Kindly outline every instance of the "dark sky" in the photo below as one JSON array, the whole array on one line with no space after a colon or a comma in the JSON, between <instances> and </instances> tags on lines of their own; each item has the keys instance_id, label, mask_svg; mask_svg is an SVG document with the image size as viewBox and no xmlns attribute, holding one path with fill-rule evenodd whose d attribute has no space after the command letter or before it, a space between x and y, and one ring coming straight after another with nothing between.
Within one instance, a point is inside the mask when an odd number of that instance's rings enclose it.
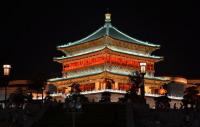
<instances>
[{"instance_id":1,"label":"dark sky","mask_svg":"<svg viewBox=\"0 0 200 127\"><path fill-rule=\"evenodd\" d=\"M81 1L69 2L69 0L56 2L43 2L27 0L25 1L8 1L0 4L1 11L0 30L0 67L5 63L8 63L12 65L12 77L15 79L28 79L37 74L42 73L47 76L51 77L57 74L61 71L61 66L55 62L53 62L53 57L60 56L63 54L56 50L56 46L63 44L69 41L74 41L82 38L93 32L104 24L104 14L108 7L112 15L112 24L125 33L140 40L152 42L161 45L161 49L153 54L165 57L164 61L156 64L156 75L182 76L188 78L200 78L200 56L200 47L200 9L197 3L145 3L139 3L127 1L115 2L115 0L107 1L102 0L98 2L79 2Z\"/></svg>"}]
</instances>

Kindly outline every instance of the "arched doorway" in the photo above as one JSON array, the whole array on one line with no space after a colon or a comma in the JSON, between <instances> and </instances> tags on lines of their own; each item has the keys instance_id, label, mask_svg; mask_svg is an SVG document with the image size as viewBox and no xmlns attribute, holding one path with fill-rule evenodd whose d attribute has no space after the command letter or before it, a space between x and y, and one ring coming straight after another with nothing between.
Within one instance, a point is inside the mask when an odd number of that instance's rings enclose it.
<instances>
[{"instance_id":1,"label":"arched doorway","mask_svg":"<svg viewBox=\"0 0 200 127\"><path fill-rule=\"evenodd\" d=\"M112 87L114 83L115 82L111 79L105 79L106 87L106 89L112 89L114 87Z\"/></svg>"},{"instance_id":2,"label":"arched doorway","mask_svg":"<svg viewBox=\"0 0 200 127\"><path fill-rule=\"evenodd\" d=\"M112 84L109 82L107 82L106 85L106 89L112 89Z\"/></svg>"}]
</instances>

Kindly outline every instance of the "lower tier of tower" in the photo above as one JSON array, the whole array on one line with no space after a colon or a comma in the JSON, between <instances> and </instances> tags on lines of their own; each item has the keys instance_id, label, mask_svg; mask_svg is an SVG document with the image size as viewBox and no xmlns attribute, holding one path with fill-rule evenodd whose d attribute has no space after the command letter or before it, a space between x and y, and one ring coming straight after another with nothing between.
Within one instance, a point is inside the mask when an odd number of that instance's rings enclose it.
<instances>
[{"instance_id":1,"label":"lower tier of tower","mask_svg":"<svg viewBox=\"0 0 200 127\"><path fill-rule=\"evenodd\" d=\"M101 73L93 74L85 76L82 76L74 78L67 78L63 77L63 78L50 79L48 83L50 87L51 86L55 86L56 87L56 91L53 92L56 92L68 94L70 92L71 88L70 86L74 83L78 83L82 92L92 91L107 90L105 89L115 90L128 91L131 87L131 83L128 75L122 75L116 74L109 72L103 72ZM162 78L156 77L145 77L145 82L144 80L145 88L145 93L150 94L159 94L160 87L165 83L169 82L168 81ZM109 81L109 83L106 82Z\"/></svg>"},{"instance_id":2,"label":"lower tier of tower","mask_svg":"<svg viewBox=\"0 0 200 127\"><path fill-rule=\"evenodd\" d=\"M104 89L106 90L91 91L83 92L79 93L81 94L88 98L88 101L91 102L97 103L100 102L100 101L102 97L102 93L105 92L110 92L110 101L114 103L119 102L120 102L120 99L124 98L124 96L126 92L127 91L119 90L114 90ZM146 104L148 104L150 108L155 108L155 100L153 100L157 97L162 96L158 94L147 94L146 92L145 96ZM180 100L184 99L182 97L168 96L171 100L170 102L170 106L172 109L175 103L176 103L177 108L180 108L181 107L182 101ZM52 97L58 101L65 102L65 99L68 95L61 93L55 93L50 95L52 96Z\"/></svg>"}]
</instances>

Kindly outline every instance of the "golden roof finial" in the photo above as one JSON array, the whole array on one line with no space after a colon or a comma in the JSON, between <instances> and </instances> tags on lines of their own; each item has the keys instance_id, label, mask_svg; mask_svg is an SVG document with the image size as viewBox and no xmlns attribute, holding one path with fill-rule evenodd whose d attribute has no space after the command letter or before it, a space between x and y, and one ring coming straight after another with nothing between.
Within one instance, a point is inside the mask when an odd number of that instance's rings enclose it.
<instances>
[{"instance_id":1,"label":"golden roof finial","mask_svg":"<svg viewBox=\"0 0 200 127\"><path fill-rule=\"evenodd\" d=\"M105 15L105 22L111 22L111 13L110 13L107 11Z\"/></svg>"}]
</instances>

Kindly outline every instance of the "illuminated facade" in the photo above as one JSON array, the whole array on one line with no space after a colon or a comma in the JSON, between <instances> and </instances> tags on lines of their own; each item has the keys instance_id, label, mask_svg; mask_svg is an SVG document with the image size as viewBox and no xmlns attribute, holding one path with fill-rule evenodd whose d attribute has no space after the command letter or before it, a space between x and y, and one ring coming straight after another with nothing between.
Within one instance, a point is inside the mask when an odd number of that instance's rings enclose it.
<instances>
[{"instance_id":1,"label":"illuminated facade","mask_svg":"<svg viewBox=\"0 0 200 127\"><path fill-rule=\"evenodd\" d=\"M54 84L61 93L66 93L70 90L69 86L73 83L79 83L80 87L83 92L88 91L99 91L104 90L123 91L127 91L130 87L130 81L128 76L135 71L140 71L140 62L144 62L148 65L146 66L145 85L145 94L157 94L159 90L161 85L168 81L164 78L160 77L155 77L154 74L155 71L154 68L155 63L161 61L163 57L151 55L153 51L154 51L160 48L160 45L153 44L148 42L141 41L131 37L120 31L115 27L111 23L111 14L105 14L105 24L100 28L96 31L88 36L80 40L72 42L56 47L65 54L65 56L54 58L55 61L63 65L62 77L51 79L49 79L49 84ZM108 84L104 81L107 79L112 80L112 82Z\"/></svg>"}]
</instances>

